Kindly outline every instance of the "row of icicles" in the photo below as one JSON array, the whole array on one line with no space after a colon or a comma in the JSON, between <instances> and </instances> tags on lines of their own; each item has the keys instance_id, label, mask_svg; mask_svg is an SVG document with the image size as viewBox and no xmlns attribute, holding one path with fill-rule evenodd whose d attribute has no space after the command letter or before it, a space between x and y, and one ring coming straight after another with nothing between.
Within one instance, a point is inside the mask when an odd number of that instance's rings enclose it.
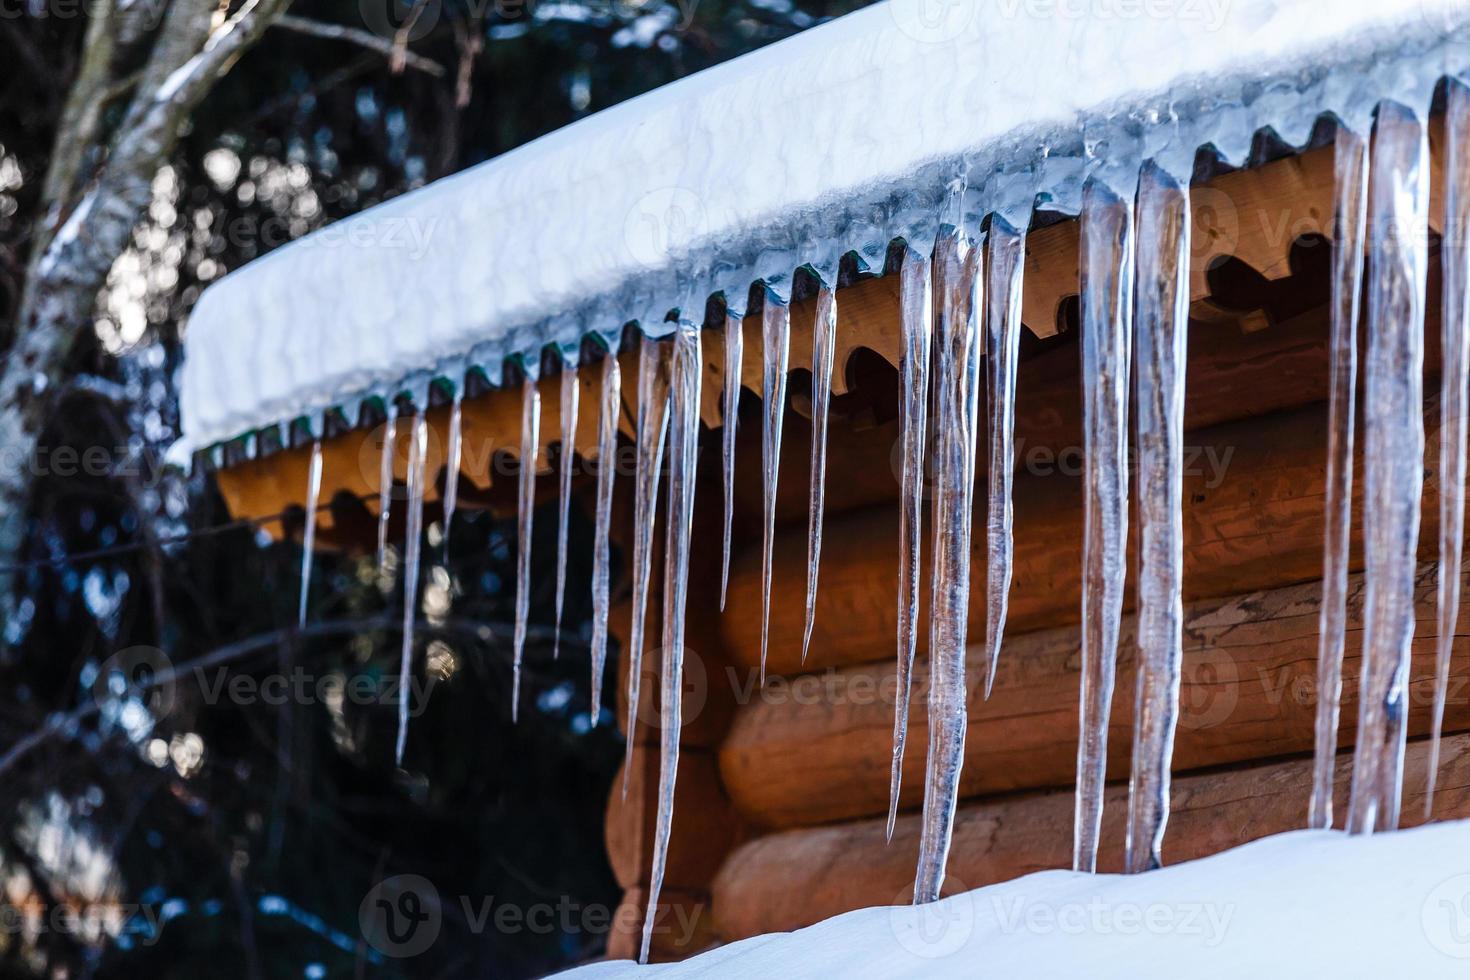
<instances>
[{"instance_id":1,"label":"row of icicles","mask_svg":"<svg viewBox=\"0 0 1470 980\"><path fill-rule=\"evenodd\" d=\"M1138 677L1125 852L1129 873L1158 867L1169 810L1170 773L1182 664L1182 442L1191 245L1190 187L1145 163L1132 200L1089 182L1081 211L1081 344L1085 456L1081 663L1074 869L1095 871L1106 773L1106 748L1124 590L1129 511L1127 407L1134 397L1140 531L1137 565ZM1337 133L1326 535L1311 827L1330 828L1345 626L1360 297L1367 268L1367 302L1364 674L1347 827L1356 832L1393 829L1399 821L1423 449L1422 370L1427 254L1428 156L1426 129L1410 111L1387 102L1380 109L1371 155L1365 138L1344 128ZM943 883L964 757L970 552L982 359L989 433L986 539L985 695L991 692L1003 638L1011 576L1014 414L1026 233L995 217L979 243L946 225L929 258L909 251L900 269L902 478L896 704L887 831L894 829L918 631L925 454L931 481L928 755L915 902L937 900ZM679 746L684 624L701 386L701 330L685 320L668 341L641 341L637 387L635 513L627 732L632 733L639 695L658 485L667 444L669 463L661 685L661 768L653 865L641 957L646 961L668 848ZM1439 627L1429 794L1431 801L1459 595L1470 371L1470 253L1463 238L1470 214L1470 95L1456 85L1447 106L1444 266ZM766 660L777 484L791 325L788 306L768 291L763 302L763 584L761 670ZM813 341L813 425L804 657L811 637L821 543L827 426L837 315L834 285L823 282L818 289ZM536 378L523 380L512 714L516 716L529 596L530 551L540 407ZM421 410L411 419L401 672L405 683L410 666L422 519L427 429ZM742 320L731 312L724 323L722 609L730 563L736 423L743 355ZM592 705L599 705L608 631L609 532L614 466L598 466L593 576ZM579 391L575 365L561 372L561 459L556 599L558 639L566 577L567 519ZM597 453L612 459L622 398L618 359L602 358ZM321 474L320 441L311 454L300 615L304 623ZM389 415L380 476L379 562L386 546L396 419ZM461 414L457 398L451 412L448 470L459 472ZM456 479L447 481L445 537L455 511ZM396 753L402 762L407 701L401 705Z\"/></svg>"}]
</instances>

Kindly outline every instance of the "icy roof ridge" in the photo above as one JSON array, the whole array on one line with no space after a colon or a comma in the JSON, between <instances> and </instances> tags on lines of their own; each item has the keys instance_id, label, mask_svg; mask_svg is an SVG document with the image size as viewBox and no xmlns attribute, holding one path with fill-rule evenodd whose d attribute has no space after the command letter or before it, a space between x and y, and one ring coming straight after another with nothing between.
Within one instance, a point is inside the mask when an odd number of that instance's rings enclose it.
<instances>
[{"instance_id":1,"label":"icy roof ridge","mask_svg":"<svg viewBox=\"0 0 1470 980\"><path fill-rule=\"evenodd\" d=\"M1211 145L1229 162L1242 163L1258 130L1273 129L1287 144L1302 146L1324 113L1365 129L1379 100L1395 98L1423 114L1439 79L1470 67L1465 30L1470 0L1422 0L1399 8L1373 0L1339 0L1327 16L1319 0L1159 0L1130 20L1106 5L1028 0L888 0L604 111L500 157L322 229L226 277L206 290L189 322L181 399L186 439L200 449L306 417L318 432L324 412L339 408L353 421L363 401L409 391L420 401L434 376L458 385L469 368L500 384L506 359L534 370L548 345L574 361L586 336L614 347L629 322L653 337L668 332L670 311L698 320L713 294L740 310L757 281L785 300L799 267L831 279L847 252L879 272L891 241L929 248L949 189L964 184L964 224L973 231L989 212L1017 219L1035 202L1046 210L1075 214L1085 178L1101 179L1129 192L1143 158L1187 176L1199 147Z\"/></svg>"}]
</instances>

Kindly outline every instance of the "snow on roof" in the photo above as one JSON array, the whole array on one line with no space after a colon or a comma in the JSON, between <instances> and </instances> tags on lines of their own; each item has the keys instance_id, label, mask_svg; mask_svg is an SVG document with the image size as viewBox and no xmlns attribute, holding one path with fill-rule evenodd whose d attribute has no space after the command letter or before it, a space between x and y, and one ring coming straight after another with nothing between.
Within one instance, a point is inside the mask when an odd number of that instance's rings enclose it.
<instances>
[{"instance_id":1,"label":"snow on roof","mask_svg":"<svg viewBox=\"0 0 1470 980\"><path fill-rule=\"evenodd\" d=\"M1099 0L888 0L611 108L483 164L318 231L241 269L206 290L188 323L181 399L186 440L198 449L338 406L352 418L364 398L420 389L436 374L458 385L466 365L479 366L496 382L506 357L535 364L547 344L573 358L584 335L614 339L629 321L656 335L674 307L698 321L708 297L721 291L739 309L757 279L781 295L804 263L828 276L849 250L879 270L889 241L901 238L922 249L932 240L947 187L964 177L967 221L1041 200L1049 209L1075 214L1084 175L1132 184L1141 154L1187 174L1198 146L1212 142L1227 160L1242 161L1255 131L1270 125L1292 145L1303 144L1317 115L1331 110L1361 127L1378 99L1391 96L1421 108L1443 70L1470 64L1452 27L1465 20L1470 0L1336 0Z\"/></svg>"},{"instance_id":2,"label":"snow on roof","mask_svg":"<svg viewBox=\"0 0 1470 980\"><path fill-rule=\"evenodd\" d=\"M1140 875L1092 875L1067 871L1046 871L950 897L931 905L864 909L793 932L753 937L674 964L640 967L629 961L606 961L561 974L567 980L662 980L790 977L897 978L1128 978L1363 977L1464 978L1470 970L1470 820L1366 837L1327 831L1301 831L1265 838L1219 854Z\"/></svg>"}]
</instances>

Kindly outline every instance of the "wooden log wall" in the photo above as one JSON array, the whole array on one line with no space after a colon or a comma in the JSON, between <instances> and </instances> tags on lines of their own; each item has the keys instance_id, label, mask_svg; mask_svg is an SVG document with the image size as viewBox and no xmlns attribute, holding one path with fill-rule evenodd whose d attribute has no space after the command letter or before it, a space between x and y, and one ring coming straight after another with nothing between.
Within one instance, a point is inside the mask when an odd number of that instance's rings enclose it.
<instances>
[{"instance_id":1,"label":"wooden log wall","mask_svg":"<svg viewBox=\"0 0 1470 980\"><path fill-rule=\"evenodd\" d=\"M719 456L706 439L697 503L695 564L690 590L686 710L673 837L654 945L655 959L679 958L721 941L800 926L861 905L906 901L912 886L926 721L920 665L906 761L903 815L891 845L882 839L892 719L897 556L896 282L889 276L839 290L839 335L821 582L811 656L801 664L809 437L799 373L810 366L812 302L793 303L791 366L796 374L781 467L769 683L756 684L760 624L759 423L751 395L743 411L735 498L737 548L727 609L718 613ZM1324 482L1327 312L1324 238L1331 225L1331 150L1326 148L1219 178L1195 190L1195 242L1186 417L1186 664L1174 805L1164 857L1173 862L1304 825L1311 753ZM1077 228L1070 220L1035 230L1028 243L1024 320L1029 330L1019 381L1014 582L1007 638L993 698L972 697L960 813L951 858L952 888L971 887L1069 863L1075 758L1081 517L1078 349L1067 310L1077 288ZM609 955L634 954L648 890L658 768L658 658L652 646L644 664L628 795L614 781L605 825L609 858L625 894ZM465 403L464 505L511 508L519 448L519 395L512 388ZM308 454L300 447L220 472L219 486L237 516L267 516L303 498ZM327 444L323 499L342 493L375 512L379 434L360 430ZM1427 731L1427 681L1433 645L1433 582L1427 569L1419 576L1413 737ZM1470 734L1450 738L1435 816L1470 816ZM1132 705L1132 640L1125 630L1110 745L1110 773L1126 780ZM1437 514L1435 412L1430 405L1421 557L1431 558ZM722 344L706 334L702 417L721 425ZM543 379L541 472L549 474L559 427L555 376ZM1125 787L1113 787L1106 812L1102 866L1119 866ZM1359 636L1349 636L1341 746L1347 750L1355 732ZM583 370L578 456L594 449L597 370ZM1446 729L1470 733L1470 693L1458 660ZM749 317L742 384L758 397L760 381L758 317ZM1405 815L1417 819L1425 753L1419 741L1411 749ZM1432 263L1426 369L1438 372L1438 286ZM624 352L624 433L631 436L636 355ZM431 468L440 468L447 411L431 411ZM631 480L619 480L620 533L627 535ZM324 541L354 543L323 514ZM979 581L972 602L972 630L984 622ZM627 637L627 602L614 613L614 633ZM648 620L656 637L660 613L656 596ZM1439 131L1431 130L1438 192ZM434 500L450 475L441 473L428 494Z\"/></svg>"}]
</instances>

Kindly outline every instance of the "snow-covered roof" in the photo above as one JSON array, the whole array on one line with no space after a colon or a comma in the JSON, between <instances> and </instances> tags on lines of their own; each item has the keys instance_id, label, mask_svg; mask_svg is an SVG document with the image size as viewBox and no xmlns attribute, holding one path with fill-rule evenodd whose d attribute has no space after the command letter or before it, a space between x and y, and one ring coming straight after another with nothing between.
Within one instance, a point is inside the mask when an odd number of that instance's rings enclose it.
<instances>
[{"instance_id":1,"label":"snow-covered roof","mask_svg":"<svg viewBox=\"0 0 1470 980\"><path fill-rule=\"evenodd\" d=\"M1228 161L1241 162L1256 131L1270 125L1289 143L1302 145L1319 113L1334 112L1361 127L1379 98L1393 97L1422 109L1439 75L1465 66L1462 24L1470 0L1128 0L887 0L587 118L510 153L316 232L229 275L204 292L188 324L182 394L184 437L198 449L335 407L354 417L363 398L422 389L433 375L458 384L467 365L498 381L503 360L518 356L533 365L550 343L572 358L585 335L615 338L629 321L656 335L673 307L698 321L708 297L721 291L738 308L756 279L782 294L801 265L831 276L842 254L853 251L876 270L894 238L927 248L949 188L964 177L967 221L1041 201L1047 209L1074 214L1086 175L1132 184L1140 156L1154 156L1176 173L1188 173L1197 147L1211 142Z\"/></svg>"},{"instance_id":2,"label":"snow-covered roof","mask_svg":"<svg viewBox=\"0 0 1470 980\"><path fill-rule=\"evenodd\" d=\"M929 905L874 908L848 913L796 932L765 935L730 944L679 963L639 967L629 961L603 962L561 975L568 980L661 980L790 977L897 978L1128 978L1373 977L1464 978L1470 970L1470 822L1462 821L1395 833L1353 837L1333 831L1301 831L1265 838L1210 857L1132 876L1048 871L953 896Z\"/></svg>"}]
</instances>

